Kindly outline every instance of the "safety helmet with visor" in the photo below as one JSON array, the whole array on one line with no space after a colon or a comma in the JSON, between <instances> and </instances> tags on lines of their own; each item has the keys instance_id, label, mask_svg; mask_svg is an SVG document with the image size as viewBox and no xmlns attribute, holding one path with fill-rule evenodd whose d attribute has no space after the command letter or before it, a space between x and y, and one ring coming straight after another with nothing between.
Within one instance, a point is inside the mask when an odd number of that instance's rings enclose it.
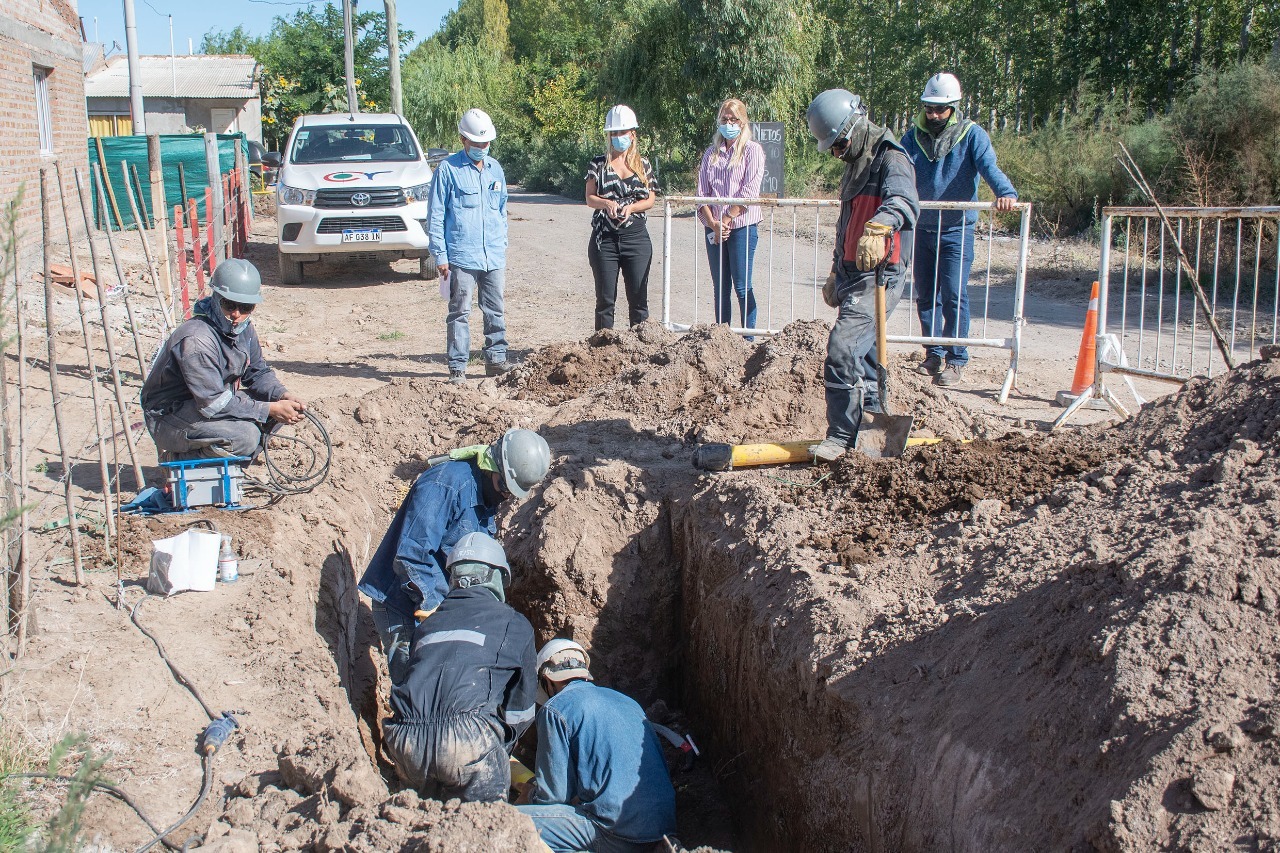
<instances>
[{"instance_id":1,"label":"safety helmet with visor","mask_svg":"<svg viewBox=\"0 0 1280 853\"><path fill-rule=\"evenodd\" d=\"M491 456L498 468L506 491L518 498L524 499L531 488L544 478L550 466L550 450L545 439L532 430L517 428L509 430L490 447Z\"/></svg>"},{"instance_id":2,"label":"safety helmet with visor","mask_svg":"<svg viewBox=\"0 0 1280 853\"><path fill-rule=\"evenodd\" d=\"M809 105L806 116L810 133L817 141L818 151L827 152L840 139L849 139L853 132L866 120L867 110L859 96L845 89L830 89L819 94Z\"/></svg>"},{"instance_id":3,"label":"safety helmet with visor","mask_svg":"<svg viewBox=\"0 0 1280 853\"><path fill-rule=\"evenodd\" d=\"M500 574L502 586L506 588L511 584L512 574L503 546L495 538L484 532L472 532L461 537L448 554L446 567L455 579L460 574L465 574L467 582L461 582L456 585L464 587L489 583L495 571Z\"/></svg>"}]
</instances>

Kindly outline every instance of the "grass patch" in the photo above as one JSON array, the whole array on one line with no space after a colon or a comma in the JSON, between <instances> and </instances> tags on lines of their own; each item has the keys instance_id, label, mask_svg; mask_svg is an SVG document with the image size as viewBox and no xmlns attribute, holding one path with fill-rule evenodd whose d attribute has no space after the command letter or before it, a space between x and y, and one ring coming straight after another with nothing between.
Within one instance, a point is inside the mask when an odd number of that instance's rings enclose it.
<instances>
[{"instance_id":1,"label":"grass patch","mask_svg":"<svg viewBox=\"0 0 1280 853\"><path fill-rule=\"evenodd\" d=\"M396 341L404 339L407 335L401 331L397 330L377 335L377 339L381 341Z\"/></svg>"},{"instance_id":2,"label":"grass patch","mask_svg":"<svg viewBox=\"0 0 1280 853\"><path fill-rule=\"evenodd\" d=\"M20 790L17 780L6 780L0 783L0 850L22 850L35 825L35 820L21 799ZM16 773L29 772L37 768L37 755L20 733L10 726L0 724L0 776Z\"/></svg>"}]
</instances>

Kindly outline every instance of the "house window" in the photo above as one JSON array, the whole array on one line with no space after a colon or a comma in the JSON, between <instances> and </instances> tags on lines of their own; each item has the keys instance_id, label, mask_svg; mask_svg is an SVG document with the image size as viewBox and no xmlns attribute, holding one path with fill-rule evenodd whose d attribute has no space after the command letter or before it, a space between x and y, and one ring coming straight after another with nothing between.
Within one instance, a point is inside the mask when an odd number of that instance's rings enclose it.
<instances>
[{"instance_id":1,"label":"house window","mask_svg":"<svg viewBox=\"0 0 1280 853\"><path fill-rule=\"evenodd\" d=\"M33 70L34 86L39 142L39 149L41 153L54 153L54 146L51 111L48 87L48 80L51 69L35 66Z\"/></svg>"}]
</instances>

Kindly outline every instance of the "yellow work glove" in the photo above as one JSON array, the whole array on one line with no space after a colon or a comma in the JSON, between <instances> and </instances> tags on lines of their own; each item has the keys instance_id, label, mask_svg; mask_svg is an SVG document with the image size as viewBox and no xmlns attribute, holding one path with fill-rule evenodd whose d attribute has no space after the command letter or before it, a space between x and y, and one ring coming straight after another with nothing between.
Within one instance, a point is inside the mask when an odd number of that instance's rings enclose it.
<instances>
[{"instance_id":1,"label":"yellow work glove","mask_svg":"<svg viewBox=\"0 0 1280 853\"><path fill-rule=\"evenodd\" d=\"M888 252L888 238L892 235L893 229L889 225L868 221L864 227L862 235L858 241L856 263L858 269L865 272L875 269L884 259Z\"/></svg>"},{"instance_id":2,"label":"yellow work glove","mask_svg":"<svg viewBox=\"0 0 1280 853\"><path fill-rule=\"evenodd\" d=\"M829 306L833 308L839 308L840 302L837 296L837 281L836 274L833 270L829 274L824 284L822 291L824 302Z\"/></svg>"}]
</instances>

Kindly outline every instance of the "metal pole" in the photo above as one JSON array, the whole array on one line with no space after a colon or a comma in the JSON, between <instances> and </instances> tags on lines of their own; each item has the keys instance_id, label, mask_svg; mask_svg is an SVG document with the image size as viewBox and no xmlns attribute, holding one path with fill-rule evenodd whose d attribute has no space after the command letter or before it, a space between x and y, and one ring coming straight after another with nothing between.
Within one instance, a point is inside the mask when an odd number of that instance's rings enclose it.
<instances>
[{"instance_id":1,"label":"metal pole","mask_svg":"<svg viewBox=\"0 0 1280 853\"><path fill-rule=\"evenodd\" d=\"M211 132L206 132L205 137L206 164L208 175L208 186L212 193L212 206L206 204L206 222L212 224L213 232L213 245L208 246L211 257L216 251L221 251L224 241L222 218L221 214L225 200L223 196L217 135Z\"/></svg>"},{"instance_id":2,"label":"metal pole","mask_svg":"<svg viewBox=\"0 0 1280 853\"><path fill-rule=\"evenodd\" d=\"M145 118L141 76L138 51L135 13L133 0L123 0L126 34L127 61L129 78L130 108L133 135L145 135Z\"/></svg>"},{"instance_id":3,"label":"metal pole","mask_svg":"<svg viewBox=\"0 0 1280 853\"><path fill-rule=\"evenodd\" d=\"M401 82L401 73L399 57L399 36L395 0L384 0L386 15L391 111L398 115L403 113L403 106Z\"/></svg>"},{"instance_id":4,"label":"metal pole","mask_svg":"<svg viewBox=\"0 0 1280 853\"><path fill-rule=\"evenodd\" d=\"M168 16L169 32L171 69L172 87L172 94L176 99L177 95L176 72L176 60L174 46L173 17L170 13Z\"/></svg>"},{"instance_id":5,"label":"metal pole","mask_svg":"<svg viewBox=\"0 0 1280 853\"><path fill-rule=\"evenodd\" d=\"M662 321L664 328L670 329L671 273L672 247L672 207L669 199L664 198L663 251L663 284L662 307Z\"/></svg>"},{"instance_id":6,"label":"metal pole","mask_svg":"<svg viewBox=\"0 0 1280 853\"><path fill-rule=\"evenodd\" d=\"M1016 272L1013 312L1013 324L1010 363L1008 374L997 399L1000 404L1005 404L1016 381L1022 336L1026 275L1029 247L1029 236L1031 220L1031 207L1029 203L1023 210L1020 225L1018 266Z\"/></svg>"},{"instance_id":7,"label":"metal pole","mask_svg":"<svg viewBox=\"0 0 1280 853\"><path fill-rule=\"evenodd\" d=\"M348 113L359 113L359 107L355 81L353 24L355 0L343 0L344 44L344 60L348 106Z\"/></svg>"}]
</instances>

